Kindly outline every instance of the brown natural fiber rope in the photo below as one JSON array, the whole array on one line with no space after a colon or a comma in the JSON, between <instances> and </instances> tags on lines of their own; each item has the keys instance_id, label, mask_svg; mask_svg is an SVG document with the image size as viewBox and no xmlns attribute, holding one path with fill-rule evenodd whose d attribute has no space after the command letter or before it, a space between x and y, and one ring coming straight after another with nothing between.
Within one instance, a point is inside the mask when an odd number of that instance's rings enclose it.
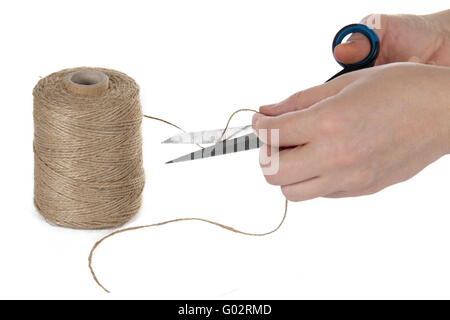
<instances>
[{"instance_id":1,"label":"brown natural fiber rope","mask_svg":"<svg viewBox=\"0 0 450 320\"><path fill-rule=\"evenodd\" d=\"M235 111L230 115L225 127L223 130L221 135L219 139L217 139L217 142L221 141L225 134L228 128L231 121L236 114L242 112L247 111L257 113L259 112L253 109L243 108Z\"/></svg>"},{"instance_id":2,"label":"brown natural fiber rope","mask_svg":"<svg viewBox=\"0 0 450 320\"><path fill-rule=\"evenodd\" d=\"M160 226L172 223L184 221L199 221L214 225L232 232L244 235L253 236L265 236L273 233L277 231L283 224L287 215L288 203L286 199L284 213L281 221L278 226L274 229L268 232L262 233L253 233L241 231L229 226L202 218L181 218L170 220L148 225L145 225L127 228L115 231L105 236L95 243L90 252L88 259L88 265L93 278L98 285L105 291L110 294L110 291L104 287L97 277L92 265L92 260L94 252L96 249L104 240L120 233L146 228Z\"/></svg>"},{"instance_id":3,"label":"brown natural fiber rope","mask_svg":"<svg viewBox=\"0 0 450 320\"><path fill-rule=\"evenodd\" d=\"M144 114L143 116L147 118L159 121L165 123L178 129L186 133L186 131L180 127L173 123L164 119L152 116L146 115ZM199 147L203 149L204 147L199 144L195 144ZM223 129L226 130L226 129L227 128Z\"/></svg>"},{"instance_id":4,"label":"brown natural fiber rope","mask_svg":"<svg viewBox=\"0 0 450 320\"><path fill-rule=\"evenodd\" d=\"M165 123L178 129L186 133L186 131L177 125L171 122L164 119L152 116L146 115L144 114L143 116L147 118L159 121Z\"/></svg>"},{"instance_id":5,"label":"brown natural fiber rope","mask_svg":"<svg viewBox=\"0 0 450 320\"><path fill-rule=\"evenodd\" d=\"M136 214L141 204L141 196L144 185L144 173L142 161L142 146L141 131L142 113L139 98L139 89L135 81L126 75L114 70L94 68L63 69L40 80L34 88L34 117L35 133L34 137L35 175L34 201L37 209L48 221L66 227L89 229L116 227L126 222Z\"/></svg>"},{"instance_id":6,"label":"brown natural fiber rope","mask_svg":"<svg viewBox=\"0 0 450 320\"><path fill-rule=\"evenodd\" d=\"M34 138L35 170L35 206L47 221L63 226L75 228L91 229L115 227L128 221L140 208L144 183L144 172L142 162L142 148L141 127L142 117L148 118L163 122L184 131L181 127L163 119L142 114L139 98L139 89L134 80L122 73L114 70L97 68L76 68L63 70L52 74L40 80L33 90L34 100L34 116L35 134ZM282 220L275 229L264 233L252 233L238 230L229 226L202 218L180 218L147 225L131 227L115 231L105 236L95 243L89 254L89 268L96 283L107 292L109 292L97 278L92 265L94 251L105 240L119 233L184 221L201 221L240 234L251 236L265 236L273 233L281 227L287 215L288 201L286 200ZM233 117L238 113L244 111L258 112L252 109L238 109L230 116L219 140L223 137Z\"/></svg>"},{"instance_id":7,"label":"brown natural fiber rope","mask_svg":"<svg viewBox=\"0 0 450 320\"><path fill-rule=\"evenodd\" d=\"M95 281L105 292L109 293L111 292L102 285L93 269L92 262L94 252L99 245L105 240L113 236L124 232L146 228L154 227L169 224L176 222L189 221L199 221L214 225L232 232L244 235L253 236L265 236L273 233L277 231L283 224L285 220L287 214L288 204L288 200L285 200L285 207L282 219L278 226L270 231L263 233L252 233L238 230L232 227L216 222L201 218L180 218L161 222L152 224L132 227L119 230L113 232L103 237L95 243L90 252L88 259L88 265L92 276ZM257 112L256 110L252 109L247 109L239 109L235 111L230 115L225 127L220 138L217 140L221 140L225 133L228 128L231 121L236 114L244 111ZM144 117L155 120L163 122L177 128L185 133L186 131L177 125L173 123L163 119L151 116L144 115Z\"/></svg>"}]
</instances>

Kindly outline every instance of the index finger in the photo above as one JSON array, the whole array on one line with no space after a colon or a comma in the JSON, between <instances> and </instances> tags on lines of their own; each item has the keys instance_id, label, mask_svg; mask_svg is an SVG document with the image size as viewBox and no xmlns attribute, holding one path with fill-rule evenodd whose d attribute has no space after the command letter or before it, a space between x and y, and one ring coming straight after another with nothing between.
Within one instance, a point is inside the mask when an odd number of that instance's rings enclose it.
<instances>
[{"instance_id":1,"label":"index finger","mask_svg":"<svg viewBox=\"0 0 450 320\"><path fill-rule=\"evenodd\" d=\"M257 135L265 144L282 147L289 147L301 145L309 142L312 137L313 127L312 127L314 112L312 109L305 109L293 112L289 112L278 116L268 116L258 113L253 116L253 127ZM276 135L279 141L274 141Z\"/></svg>"},{"instance_id":2,"label":"index finger","mask_svg":"<svg viewBox=\"0 0 450 320\"><path fill-rule=\"evenodd\" d=\"M258 136L264 143L284 147L288 147L300 145L309 142L312 137L315 130L315 124L314 120L318 108L325 102L339 93L345 87L350 83L354 81L355 73L349 73L323 84L306 90L300 95L295 95L288 99L290 110L285 113L272 112L268 115L260 113L256 113L253 117L252 125ZM269 131L278 130L279 141L271 141L271 134ZM261 134L261 129L266 129L267 134ZM282 104L274 107L275 109L280 108L284 108ZM309 107L302 108L306 103Z\"/></svg>"}]
</instances>

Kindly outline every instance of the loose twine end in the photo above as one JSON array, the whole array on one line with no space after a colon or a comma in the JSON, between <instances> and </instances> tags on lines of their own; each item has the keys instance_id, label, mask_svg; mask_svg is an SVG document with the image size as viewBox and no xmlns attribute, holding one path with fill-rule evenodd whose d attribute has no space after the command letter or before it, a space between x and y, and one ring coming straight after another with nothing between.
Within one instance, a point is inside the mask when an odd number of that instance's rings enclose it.
<instances>
[{"instance_id":1,"label":"loose twine end","mask_svg":"<svg viewBox=\"0 0 450 320\"><path fill-rule=\"evenodd\" d=\"M145 225L127 228L115 231L103 237L95 243L90 252L88 259L88 265L92 276L97 285L101 287L106 293L111 293L99 280L95 272L92 264L93 258L94 253L98 246L105 240L115 235L126 232L141 229L165 225L178 222L187 221L198 221L210 224L235 233L243 235L250 236L260 237L269 235L279 230L284 223L287 215L288 205L288 200L285 200L285 207L281 222L275 228L270 231L263 233L253 233L242 231L226 225L216 222L201 218L180 218L161 222L148 225Z\"/></svg>"},{"instance_id":2,"label":"loose twine end","mask_svg":"<svg viewBox=\"0 0 450 320\"><path fill-rule=\"evenodd\" d=\"M198 221L210 224L235 233L248 236L266 236L271 234L280 229L286 219L288 207L288 200L285 200L285 207L283 216L281 222L273 230L263 233L253 233L242 231L226 225L216 222L201 218L180 218L147 225L136 226L117 230L103 237L94 244L90 252L88 259L88 265L92 276L97 285L103 289L107 293L111 293L99 280L94 270L92 261L93 259L94 252L103 241L115 235L126 232L141 229L165 225L178 222L187 221ZM230 116L219 140L220 141L228 128L232 118L238 113L245 111L257 112L256 110L250 109L238 109L230 115ZM152 116L144 115L144 117L166 123L184 132L186 132L182 128L166 120ZM204 148L200 144L199 147Z\"/></svg>"}]
</instances>

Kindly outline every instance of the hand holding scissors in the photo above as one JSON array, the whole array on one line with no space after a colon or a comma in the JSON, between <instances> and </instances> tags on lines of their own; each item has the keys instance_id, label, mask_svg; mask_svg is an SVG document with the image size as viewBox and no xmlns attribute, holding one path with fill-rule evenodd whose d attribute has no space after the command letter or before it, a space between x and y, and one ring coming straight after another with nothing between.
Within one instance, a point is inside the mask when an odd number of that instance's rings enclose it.
<instances>
[{"instance_id":1,"label":"hand holding scissors","mask_svg":"<svg viewBox=\"0 0 450 320\"><path fill-rule=\"evenodd\" d=\"M182 133L165 140L163 143L178 144L182 143L195 144L214 144L212 146L198 150L167 162L172 163L200 159L219 155L223 155L258 148L263 144L256 134L251 131L251 125L229 128L224 133L224 129L205 130L201 131ZM351 24L341 29L336 35L332 43L332 51L334 52L335 47L341 43L347 35L354 33L360 33L365 36L369 40L371 47L369 54L364 60L351 64L345 64L337 61L343 68L343 70L331 77L327 82L338 77L343 74L362 69L372 67L374 64L379 52L379 40L375 32L366 26L361 24Z\"/></svg>"}]
</instances>

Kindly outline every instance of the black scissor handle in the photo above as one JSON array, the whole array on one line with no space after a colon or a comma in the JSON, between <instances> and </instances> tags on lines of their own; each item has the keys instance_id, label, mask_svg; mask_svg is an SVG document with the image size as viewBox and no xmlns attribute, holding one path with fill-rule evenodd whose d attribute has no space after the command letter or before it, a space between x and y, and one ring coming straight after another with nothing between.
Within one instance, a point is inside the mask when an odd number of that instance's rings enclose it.
<instances>
[{"instance_id":1,"label":"black scissor handle","mask_svg":"<svg viewBox=\"0 0 450 320\"><path fill-rule=\"evenodd\" d=\"M341 43L346 36L352 33L361 33L369 40L371 47L370 51L367 57L360 61L356 63L350 64L345 64L336 60L344 69L329 79L327 82L343 74L357 70L374 66L375 61L377 58L379 53L380 45L379 39L376 33L371 29L365 25L361 24L351 24L341 29L335 36L332 45L332 51L334 57L334 51L335 47Z\"/></svg>"}]
</instances>

